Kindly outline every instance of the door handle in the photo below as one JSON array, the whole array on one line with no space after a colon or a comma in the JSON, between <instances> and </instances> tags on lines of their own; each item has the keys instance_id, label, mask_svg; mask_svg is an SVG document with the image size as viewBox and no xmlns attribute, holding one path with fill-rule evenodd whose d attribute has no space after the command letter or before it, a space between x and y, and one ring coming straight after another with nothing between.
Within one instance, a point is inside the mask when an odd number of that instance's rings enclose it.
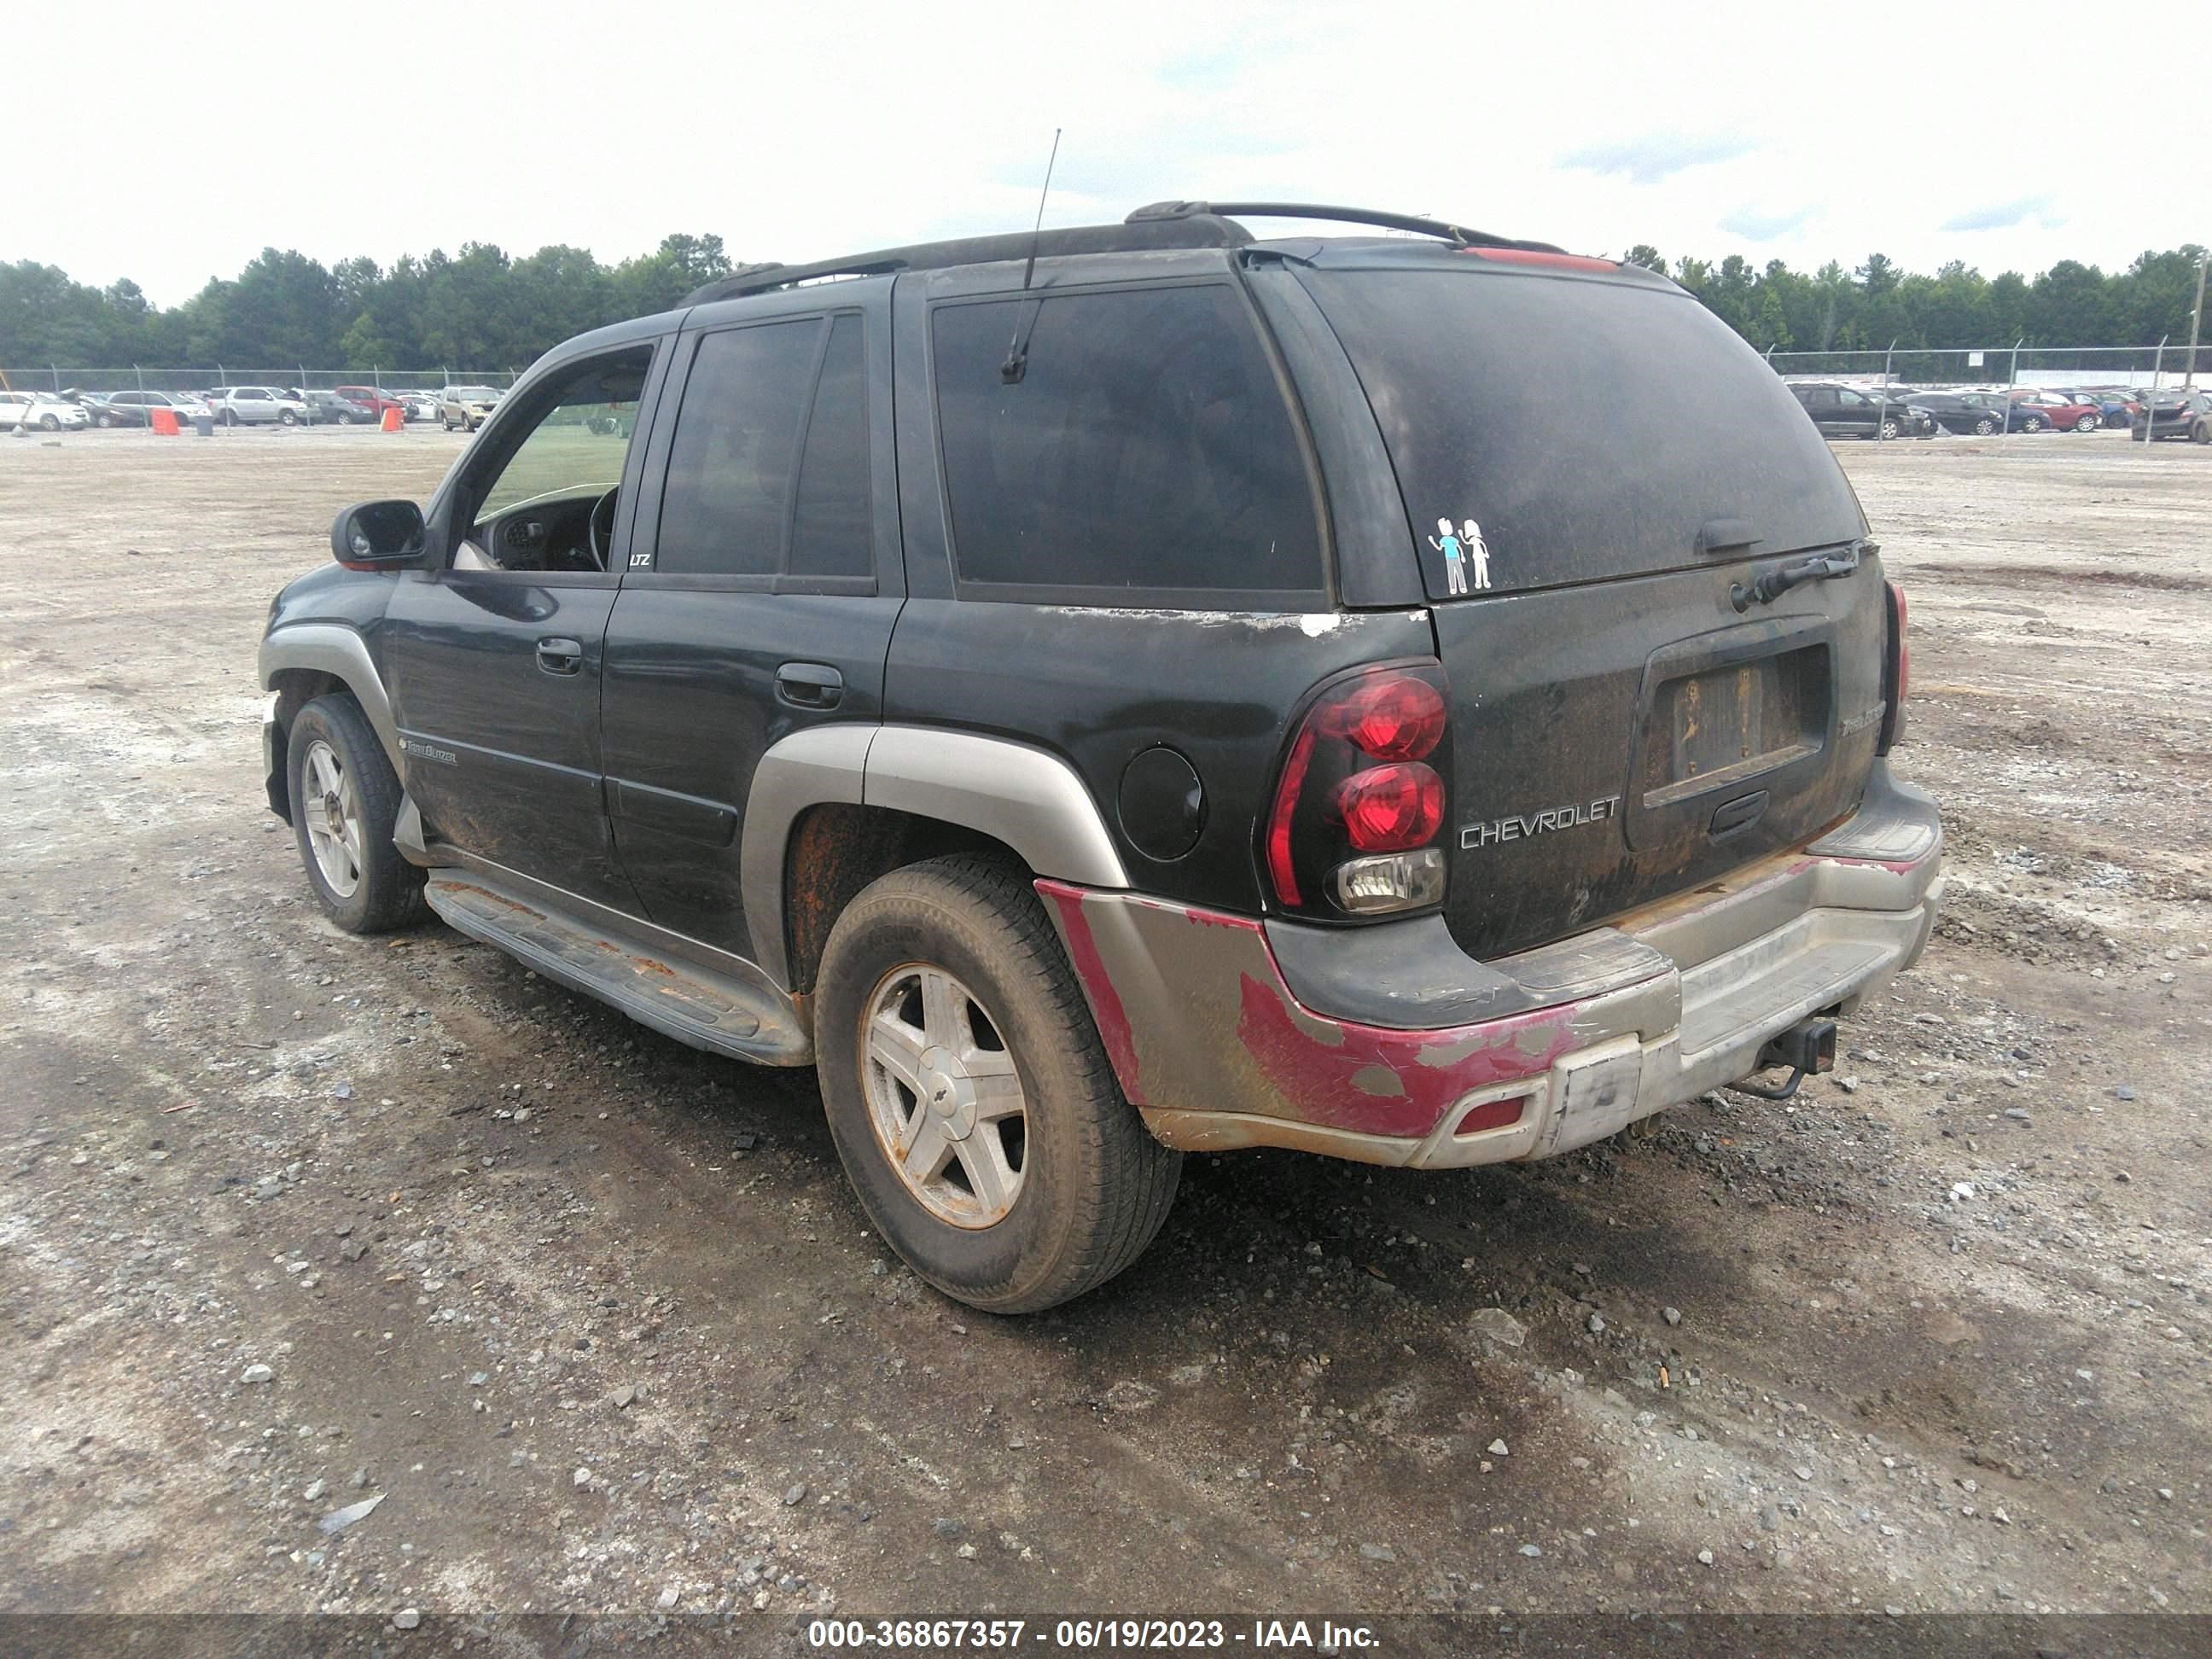
<instances>
[{"instance_id":1,"label":"door handle","mask_svg":"<svg viewBox=\"0 0 2212 1659\"><path fill-rule=\"evenodd\" d=\"M787 703L802 708L822 709L836 708L842 700L843 684L841 672L833 666L816 663L790 662L778 667L775 683L778 697Z\"/></svg>"},{"instance_id":2,"label":"door handle","mask_svg":"<svg viewBox=\"0 0 2212 1659\"><path fill-rule=\"evenodd\" d=\"M555 675L574 675L579 672L583 662L583 647L579 641L556 637L538 640L536 649L538 662L542 671Z\"/></svg>"}]
</instances>

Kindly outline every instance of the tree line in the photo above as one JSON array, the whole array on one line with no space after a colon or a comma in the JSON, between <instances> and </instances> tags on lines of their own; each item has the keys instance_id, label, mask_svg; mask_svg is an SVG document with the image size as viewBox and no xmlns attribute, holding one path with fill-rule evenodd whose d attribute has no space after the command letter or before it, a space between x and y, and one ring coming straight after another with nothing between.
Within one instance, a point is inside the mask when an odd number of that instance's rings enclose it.
<instances>
[{"instance_id":1,"label":"tree line","mask_svg":"<svg viewBox=\"0 0 2212 1659\"><path fill-rule=\"evenodd\" d=\"M606 265L585 249L556 244L517 258L490 244L469 243L458 252L404 257L388 269L360 257L327 267L295 252L266 248L234 278L212 280L190 300L160 309L128 278L104 289L72 281L62 269L30 261L0 264L0 366L306 366L366 369L519 368L563 339L599 325L675 307L690 290L733 268L719 236L672 234L650 253Z\"/></svg>"},{"instance_id":2,"label":"tree line","mask_svg":"<svg viewBox=\"0 0 2212 1659\"><path fill-rule=\"evenodd\" d=\"M517 258L489 243L403 258L388 269L360 257L327 267L295 252L267 248L234 278L214 280L183 303L162 310L127 278L104 289L73 281L61 269L29 261L0 264L0 366L305 365L363 369L519 368L561 340L600 325L673 307L694 288L732 269L720 237L671 234L649 253L606 265L585 249L556 244ZM2000 347L2024 336L2033 346L2155 345L2161 337L2186 341L2199 248L2143 252L2120 271L2063 259L2031 279L2009 270L1990 279L1956 260L1929 276L1905 271L1878 252L1851 271L1832 260L1808 275L1773 259L1759 269L1738 254L1714 263L1686 256L1670 263L1651 245L1637 245L1625 257L1672 277L1762 351Z\"/></svg>"},{"instance_id":3,"label":"tree line","mask_svg":"<svg viewBox=\"0 0 2212 1659\"><path fill-rule=\"evenodd\" d=\"M1762 352L1881 350L1895 342L1900 351L2003 347L2024 337L2033 347L2156 346L2163 337L2178 348L2186 344L2202 249L2193 244L2164 252L2145 251L2119 272L2064 259L2031 279L2009 270L1990 279L1960 261L1945 264L1932 276L1905 271L1880 252L1850 272L1832 260L1808 275L1773 259L1759 269L1733 254L1715 264L1687 257L1669 264L1655 247L1638 244L1626 258L1674 279Z\"/></svg>"}]
</instances>

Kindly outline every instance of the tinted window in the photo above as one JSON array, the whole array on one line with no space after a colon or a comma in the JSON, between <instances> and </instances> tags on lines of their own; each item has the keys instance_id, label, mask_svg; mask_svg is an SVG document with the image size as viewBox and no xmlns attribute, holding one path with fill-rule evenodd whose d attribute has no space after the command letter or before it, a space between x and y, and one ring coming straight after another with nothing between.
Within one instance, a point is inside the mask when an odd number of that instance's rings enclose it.
<instances>
[{"instance_id":1,"label":"tinted window","mask_svg":"<svg viewBox=\"0 0 2212 1659\"><path fill-rule=\"evenodd\" d=\"M933 326L942 444L958 568L963 580L1114 591L1317 593L1323 586L1318 536L1305 470L1275 378L1233 289L1210 285L946 306L935 312ZM1024 374L1011 385L1000 372L1012 341L1034 307Z\"/></svg>"},{"instance_id":2,"label":"tinted window","mask_svg":"<svg viewBox=\"0 0 2212 1659\"><path fill-rule=\"evenodd\" d=\"M1825 443L1759 355L1686 294L1633 282L1507 273L1455 255L1455 268L1300 271L1346 348L1383 431L1432 597L1446 594L1448 552L1430 549L1443 541L1480 549L1489 586L1510 590L1696 565L1699 529L1716 518L1748 520L1761 556L1851 540L1864 532L1856 501Z\"/></svg>"},{"instance_id":3,"label":"tinted window","mask_svg":"<svg viewBox=\"0 0 2212 1659\"><path fill-rule=\"evenodd\" d=\"M793 574L868 576L873 573L864 320L860 316L847 314L836 319L811 410L799 472L789 569Z\"/></svg>"},{"instance_id":4,"label":"tinted window","mask_svg":"<svg viewBox=\"0 0 2212 1659\"><path fill-rule=\"evenodd\" d=\"M771 574L780 571L801 426L822 328L821 319L808 319L708 334L701 338L683 399L668 464L653 568L665 574Z\"/></svg>"}]
</instances>

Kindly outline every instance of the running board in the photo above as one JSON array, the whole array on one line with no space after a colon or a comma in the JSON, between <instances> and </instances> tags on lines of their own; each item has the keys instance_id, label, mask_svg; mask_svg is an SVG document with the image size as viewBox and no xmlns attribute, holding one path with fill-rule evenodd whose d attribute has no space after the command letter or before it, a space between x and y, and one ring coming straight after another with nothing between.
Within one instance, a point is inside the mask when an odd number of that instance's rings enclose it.
<instances>
[{"instance_id":1,"label":"running board","mask_svg":"<svg viewBox=\"0 0 2212 1659\"><path fill-rule=\"evenodd\" d=\"M549 979L606 1002L641 1023L695 1048L757 1062L784 1066L811 1064L811 1043L789 998L690 962L649 953L639 941L600 929L536 900L525 900L473 872L432 871L425 886L430 908L457 931L504 951Z\"/></svg>"}]
</instances>

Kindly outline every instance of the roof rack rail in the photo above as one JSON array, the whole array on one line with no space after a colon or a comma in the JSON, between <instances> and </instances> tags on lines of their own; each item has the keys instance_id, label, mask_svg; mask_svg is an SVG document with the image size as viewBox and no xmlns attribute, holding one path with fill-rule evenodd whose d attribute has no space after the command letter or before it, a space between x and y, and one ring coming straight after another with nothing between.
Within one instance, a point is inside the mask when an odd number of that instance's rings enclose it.
<instances>
[{"instance_id":1,"label":"roof rack rail","mask_svg":"<svg viewBox=\"0 0 2212 1659\"><path fill-rule=\"evenodd\" d=\"M1249 244L1254 238L1242 227L1218 216L1200 212L1139 222L993 234L897 247L794 266L771 262L748 265L698 288L682 302L689 306L759 294L823 278L887 274L1024 258L1034 250L1039 257L1172 249L1229 248Z\"/></svg>"},{"instance_id":2,"label":"roof rack rail","mask_svg":"<svg viewBox=\"0 0 2212 1659\"><path fill-rule=\"evenodd\" d=\"M771 261L745 265L695 290L681 302L686 307L769 292L826 278L860 276L1041 257L1160 250L1239 247L1255 240L1238 217L1281 217L1340 222L1432 235L1459 247L1493 247L1552 253L1563 252L1553 244L1504 238L1443 221L1382 211L1319 204L1277 203L1223 204L1175 201L1152 204L1132 211L1122 223L987 235L896 247L794 266Z\"/></svg>"},{"instance_id":3,"label":"roof rack rail","mask_svg":"<svg viewBox=\"0 0 2212 1659\"><path fill-rule=\"evenodd\" d=\"M1501 237L1451 222L1421 216L1328 204L1281 203L1222 203L1170 201L1149 204L1132 211L1125 222L1131 224L1166 222L1193 218L1277 217L1339 222L1400 230L1439 237L1458 246L1491 246L1547 252L1564 252L1553 244Z\"/></svg>"}]
</instances>

